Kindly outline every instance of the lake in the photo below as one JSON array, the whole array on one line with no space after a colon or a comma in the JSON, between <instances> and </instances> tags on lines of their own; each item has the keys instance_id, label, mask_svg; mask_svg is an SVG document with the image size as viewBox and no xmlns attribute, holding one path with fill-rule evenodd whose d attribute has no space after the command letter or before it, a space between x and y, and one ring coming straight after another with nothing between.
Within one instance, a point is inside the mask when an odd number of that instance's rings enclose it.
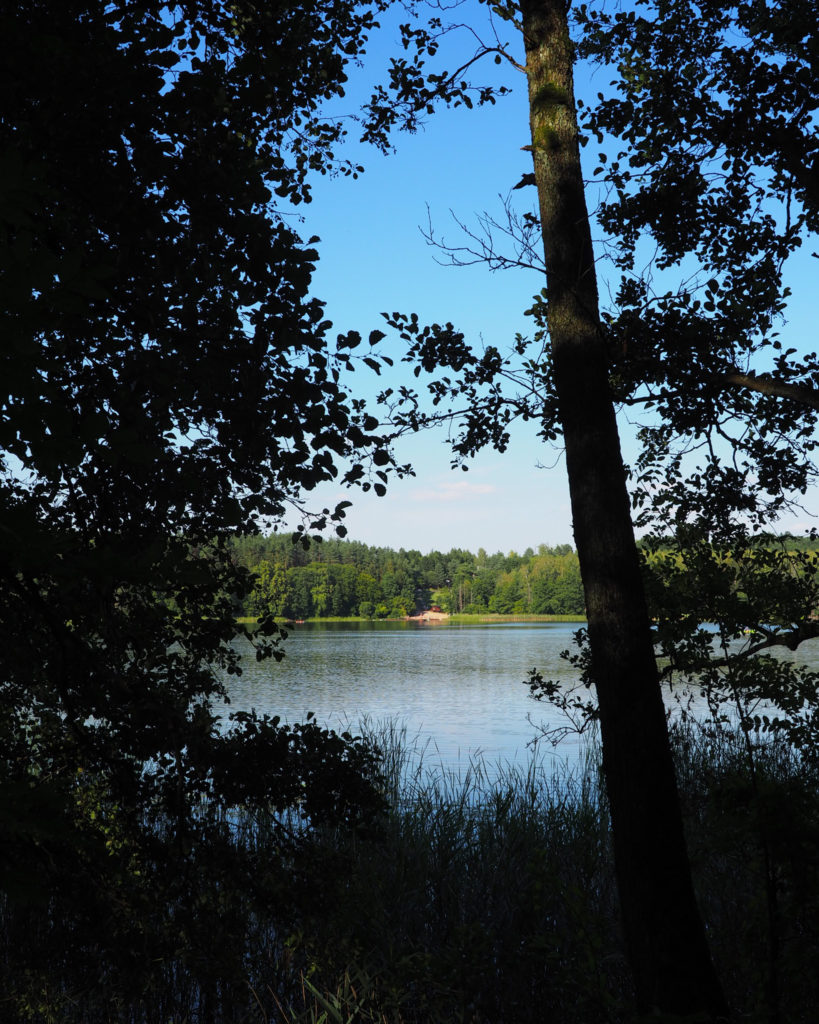
<instances>
[{"instance_id":1,"label":"lake","mask_svg":"<svg viewBox=\"0 0 819 1024\"><path fill-rule=\"evenodd\" d=\"M293 627L285 644L286 656L283 661L257 663L250 653L241 678L228 680L232 709L278 715L286 722L304 721L307 712L313 712L319 722L334 728L357 728L363 718L373 723L396 721L406 726L408 736L426 749L425 761L448 768L464 768L474 756L482 756L487 764L520 763L531 758L529 746L539 734L538 724L552 726L566 724L550 705L532 700L524 681L535 666L544 677L576 682L578 673L559 656L569 647L580 623L512 623L423 625L412 622L355 622L351 623L309 623ZM583 746L576 735L568 736L556 750L547 742L538 743L539 757L573 761ZM819 639L803 644L795 654L782 650L782 657L819 669Z\"/></svg>"},{"instance_id":2,"label":"lake","mask_svg":"<svg viewBox=\"0 0 819 1024\"><path fill-rule=\"evenodd\" d=\"M310 710L320 723L336 728L356 727L365 718L376 724L391 719L406 726L408 736L426 747L425 760L448 767L467 766L471 757L481 755L489 763L519 762L528 758L527 746L538 734L537 723L560 721L551 707L531 699L524 681L534 666L546 677L577 680L577 673L559 657L571 644L579 623L500 623L465 625L423 625L411 622L359 622L353 623L310 623L293 627L285 644L285 660L258 663L249 655L241 678L228 681L233 710L254 709L292 722L303 721ZM576 756L578 742L576 736L563 742L559 755L543 742L539 752L550 757Z\"/></svg>"}]
</instances>

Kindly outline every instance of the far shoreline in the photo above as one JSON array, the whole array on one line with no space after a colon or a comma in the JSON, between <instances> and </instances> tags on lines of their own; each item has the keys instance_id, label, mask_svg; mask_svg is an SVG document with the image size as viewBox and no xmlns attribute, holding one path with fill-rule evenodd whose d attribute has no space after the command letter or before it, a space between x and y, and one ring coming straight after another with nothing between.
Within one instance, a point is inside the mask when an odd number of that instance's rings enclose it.
<instances>
[{"instance_id":1,"label":"far shoreline","mask_svg":"<svg viewBox=\"0 0 819 1024\"><path fill-rule=\"evenodd\" d=\"M301 620L286 619L276 620L280 625L289 626L308 624L361 622L366 623L393 622L421 622L425 625L452 624L505 623L586 623L586 617L573 614L564 615L554 614L504 614L487 612L472 614L457 613L433 619L425 619L422 614L414 616L376 618L356 616L340 616L312 617ZM258 622L258 616L243 616L236 619L239 624L255 626Z\"/></svg>"}]
</instances>

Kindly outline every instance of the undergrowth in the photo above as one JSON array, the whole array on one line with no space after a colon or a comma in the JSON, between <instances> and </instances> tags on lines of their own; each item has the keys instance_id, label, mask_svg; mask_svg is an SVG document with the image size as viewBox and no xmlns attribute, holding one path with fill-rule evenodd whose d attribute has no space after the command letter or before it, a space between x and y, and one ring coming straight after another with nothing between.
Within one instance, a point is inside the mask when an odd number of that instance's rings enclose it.
<instances>
[{"instance_id":1,"label":"undergrowth","mask_svg":"<svg viewBox=\"0 0 819 1024\"><path fill-rule=\"evenodd\" d=\"M42 1022L218 1022L410 1024L514 1024L551 1020L576 1024L630 1021L631 994L619 925L606 802L594 747L571 768L533 754L526 767L492 765L477 759L460 773L445 770L409 744L400 729L388 725L371 732L383 755L383 790L390 808L378 822L355 830L304 828L297 816L232 813L217 841L228 844L219 857L207 848L189 851L181 862L154 866L180 882L159 920L147 916L102 926L104 907L89 896L87 917L77 914L77 904L55 892L47 905L0 905L2 1020ZM814 1020L819 994L815 965L819 951L819 790L816 770L783 742L757 743L752 774L743 737L690 724L675 726L673 741L696 884L717 965L740 1020L804 1023ZM120 896L134 906L139 879L123 877Z\"/></svg>"}]
</instances>

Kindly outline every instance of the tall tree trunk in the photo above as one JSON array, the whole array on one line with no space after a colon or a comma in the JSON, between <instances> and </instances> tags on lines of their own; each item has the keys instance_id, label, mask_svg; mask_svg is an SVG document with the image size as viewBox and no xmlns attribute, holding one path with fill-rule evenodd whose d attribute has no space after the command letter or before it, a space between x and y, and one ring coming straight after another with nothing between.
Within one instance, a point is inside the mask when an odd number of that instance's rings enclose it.
<instances>
[{"instance_id":1,"label":"tall tree trunk","mask_svg":"<svg viewBox=\"0 0 819 1024\"><path fill-rule=\"evenodd\" d=\"M555 381L564 435L576 543L586 597L593 676L599 700L604 768L611 811L617 878L625 936L640 1008L675 1015L705 1014L712 1021L728 1017L724 997L713 967L692 884L666 724L634 534L614 408L609 391L589 222L581 173L566 0L523 0L521 7L527 59L532 147L547 272L548 319Z\"/></svg>"}]
</instances>

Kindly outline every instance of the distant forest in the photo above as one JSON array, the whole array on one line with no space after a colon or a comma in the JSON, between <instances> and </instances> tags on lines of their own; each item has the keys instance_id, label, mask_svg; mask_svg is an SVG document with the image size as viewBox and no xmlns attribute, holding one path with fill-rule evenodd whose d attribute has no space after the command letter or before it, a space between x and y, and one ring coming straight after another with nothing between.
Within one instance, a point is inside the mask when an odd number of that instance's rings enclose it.
<instances>
[{"instance_id":1,"label":"distant forest","mask_svg":"<svg viewBox=\"0 0 819 1024\"><path fill-rule=\"evenodd\" d=\"M347 616L396 619L438 605L444 612L467 613L584 615L584 598L577 553L567 544L515 552L489 554L481 547L476 554L457 547L445 553L375 547L354 541L331 539L304 548L287 533L238 537L233 540L234 561L258 575L258 585L238 610L248 616L271 614L278 618L298 619ZM795 551L817 550L819 543L815 538L786 534L771 538L771 545Z\"/></svg>"},{"instance_id":2,"label":"distant forest","mask_svg":"<svg viewBox=\"0 0 819 1024\"><path fill-rule=\"evenodd\" d=\"M290 535L248 536L234 539L235 561L258 574L257 587L241 608L244 615L272 614L279 618L305 619L314 617L359 616L366 618L404 617L437 604L442 611L455 613L546 614L584 614L584 600L577 555L569 545L529 547L523 553L489 554L481 547L476 554L461 549L423 554L416 550L371 547L360 542L332 539L305 548L292 542Z\"/></svg>"}]
</instances>

